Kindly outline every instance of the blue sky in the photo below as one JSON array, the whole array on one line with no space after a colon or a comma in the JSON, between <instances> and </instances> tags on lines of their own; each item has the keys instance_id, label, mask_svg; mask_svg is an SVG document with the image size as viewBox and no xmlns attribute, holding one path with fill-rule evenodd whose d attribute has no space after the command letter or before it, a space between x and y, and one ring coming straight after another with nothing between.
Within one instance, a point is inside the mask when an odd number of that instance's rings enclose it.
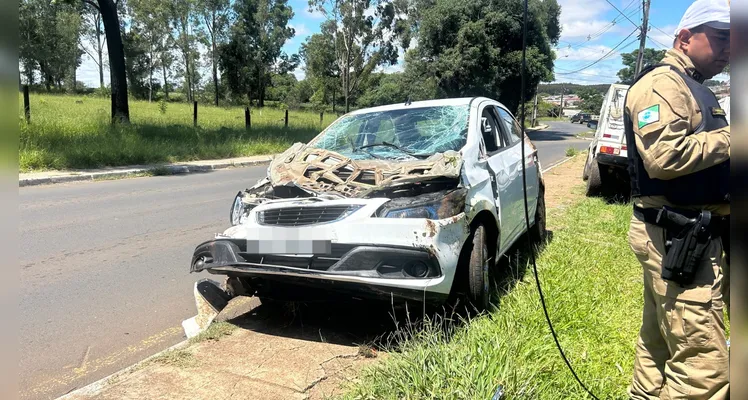
<instances>
[{"instance_id":1,"label":"blue sky","mask_svg":"<svg viewBox=\"0 0 748 400\"><path fill-rule=\"evenodd\" d=\"M637 32L624 40L635 29L635 25L642 24L641 0L608 0L631 19L631 22L604 0L557 0L562 7L561 16L562 31L560 42L557 49L556 71L556 82L571 82L583 84L613 83L617 80L616 72L622 68L620 52L631 52L638 47ZM686 9L691 4L691 0L651 0L650 13L650 30L646 46L661 49L671 45L675 29ZM309 35L319 32L319 26L325 17L317 12L308 13L308 0L289 0L289 4L293 9L295 14L290 23L296 31L296 36L287 42L283 49L290 54L296 53L301 45ZM98 87L98 74L96 66L85 54L83 64L78 70L79 79L89 86ZM580 72L573 72L588 66L610 52L613 51L603 60ZM399 65L385 69L390 72L402 69L402 56ZM303 78L303 68L298 68L295 72L298 79ZM208 76L209 70L205 68L204 76ZM108 72L105 72L105 79L108 83ZM719 75L717 79L728 79ZM624 42L614 50L620 42Z\"/></svg>"}]
</instances>

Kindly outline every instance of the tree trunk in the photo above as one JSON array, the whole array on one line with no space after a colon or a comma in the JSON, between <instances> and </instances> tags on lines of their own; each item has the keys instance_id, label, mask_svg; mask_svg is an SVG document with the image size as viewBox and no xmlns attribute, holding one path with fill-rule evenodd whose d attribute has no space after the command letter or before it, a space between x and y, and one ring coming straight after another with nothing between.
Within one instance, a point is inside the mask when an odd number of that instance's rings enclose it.
<instances>
[{"instance_id":1,"label":"tree trunk","mask_svg":"<svg viewBox=\"0 0 748 400\"><path fill-rule=\"evenodd\" d=\"M73 94L76 94L77 90L77 68L78 67L74 66L72 68L72 88Z\"/></svg>"},{"instance_id":2,"label":"tree trunk","mask_svg":"<svg viewBox=\"0 0 748 400\"><path fill-rule=\"evenodd\" d=\"M104 82L103 61L103 45L101 41L101 30L100 26L101 22L100 18L101 18L100 14L96 19L95 17L97 40L97 44L98 62L100 82L100 88L104 88Z\"/></svg>"},{"instance_id":3,"label":"tree trunk","mask_svg":"<svg viewBox=\"0 0 748 400\"><path fill-rule=\"evenodd\" d=\"M350 82L350 54L347 58L346 62L345 81L345 112L348 113L349 111L349 104Z\"/></svg>"},{"instance_id":4,"label":"tree trunk","mask_svg":"<svg viewBox=\"0 0 748 400\"><path fill-rule=\"evenodd\" d=\"M150 45L151 51L149 55L149 80L148 84L149 88L149 103L153 102L152 101L153 83L153 72L154 68L153 57L152 44Z\"/></svg>"},{"instance_id":5,"label":"tree trunk","mask_svg":"<svg viewBox=\"0 0 748 400\"><path fill-rule=\"evenodd\" d=\"M211 31L212 53L212 63L213 77L215 97L215 106L218 107L219 105L219 96L218 81L217 70L216 55L217 49L215 37L215 32ZM216 25L216 14L213 10L212 17L212 30L214 30Z\"/></svg>"},{"instance_id":6,"label":"tree trunk","mask_svg":"<svg viewBox=\"0 0 748 400\"><path fill-rule=\"evenodd\" d=\"M168 80L167 75L167 70L162 59L162 66L164 83L164 87L165 99L168 100L169 98Z\"/></svg>"},{"instance_id":7,"label":"tree trunk","mask_svg":"<svg viewBox=\"0 0 748 400\"><path fill-rule=\"evenodd\" d=\"M335 86L333 86L332 101L332 108L334 114L336 111L336 90Z\"/></svg>"},{"instance_id":8,"label":"tree trunk","mask_svg":"<svg viewBox=\"0 0 748 400\"><path fill-rule=\"evenodd\" d=\"M112 122L129 123L129 110L124 52L116 6L113 0L98 0L106 35L107 44L110 68L111 92L111 110Z\"/></svg>"}]
</instances>

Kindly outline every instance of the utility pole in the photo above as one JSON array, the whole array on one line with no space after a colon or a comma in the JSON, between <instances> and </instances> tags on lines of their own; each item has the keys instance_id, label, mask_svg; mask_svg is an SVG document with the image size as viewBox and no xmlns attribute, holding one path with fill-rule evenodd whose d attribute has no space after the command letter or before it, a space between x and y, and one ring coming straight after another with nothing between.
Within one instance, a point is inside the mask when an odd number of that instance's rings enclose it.
<instances>
[{"instance_id":1,"label":"utility pole","mask_svg":"<svg viewBox=\"0 0 748 400\"><path fill-rule=\"evenodd\" d=\"M559 117L564 117L563 108L564 110L564 98L565 86L563 83L562 86L561 96L560 103L560 112Z\"/></svg>"},{"instance_id":2,"label":"utility pole","mask_svg":"<svg viewBox=\"0 0 748 400\"><path fill-rule=\"evenodd\" d=\"M536 126L537 113L538 95L536 92L534 103L532 118L531 126L534 127Z\"/></svg>"},{"instance_id":3,"label":"utility pole","mask_svg":"<svg viewBox=\"0 0 748 400\"><path fill-rule=\"evenodd\" d=\"M643 0L643 22L641 27L639 52L638 52L636 65L635 72L635 77L639 75L643 67L643 61L645 48L646 44L646 40L648 28L648 16L649 12L650 0Z\"/></svg>"}]
</instances>

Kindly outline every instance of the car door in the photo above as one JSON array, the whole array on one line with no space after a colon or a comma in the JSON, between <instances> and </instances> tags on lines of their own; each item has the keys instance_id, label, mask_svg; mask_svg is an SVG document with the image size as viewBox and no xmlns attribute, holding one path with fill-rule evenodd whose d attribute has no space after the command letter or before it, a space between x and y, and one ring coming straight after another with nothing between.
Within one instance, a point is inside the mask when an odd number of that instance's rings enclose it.
<instances>
[{"instance_id":1,"label":"car door","mask_svg":"<svg viewBox=\"0 0 748 400\"><path fill-rule=\"evenodd\" d=\"M527 200L529 217L532 222L537 204L537 198L539 190L539 175L537 163L537 155L534 149L522 142L520 125L510 112L502 107L496 105L496 110L502 122L502 132L506 135L506 139L509 144L508 148L504 151L505 162L509 165L510 183L507 196L509 200L512 214L516 219L516 230L512 232L515 238L526 231L524 203L524 194L522 168L522 146L525 146L525 170L527 190Z\"/></svg>"},{"instance_id":2,"label":"car door","mask_svg":"<svg viewBox=\"0 0 748 400\"><path fill-rule=\"evenodd\" d=\"M487 103L481 107L481 130L486 151L488 172L491 176L491 180L497 214L500 220L500 230L499 241L500 249L504 249L512 238L517 228L517 217L511 214L511 205L512 201L510 189L511 181L511 176L507 158L504 153L508 145L501 130L501 122L492 103Z\"/></svg>"}]
</instances>

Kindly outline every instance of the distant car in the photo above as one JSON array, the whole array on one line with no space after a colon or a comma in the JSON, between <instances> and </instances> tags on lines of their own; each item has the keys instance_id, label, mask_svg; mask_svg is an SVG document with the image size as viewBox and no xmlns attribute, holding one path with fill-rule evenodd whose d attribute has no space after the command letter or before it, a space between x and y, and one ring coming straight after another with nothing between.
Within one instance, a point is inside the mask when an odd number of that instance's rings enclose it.
<instances>
[{"instance_id":1,"label":"distant car","mask_svg":"<svg viewBox=\"0 0 748 400\"><path fill-rule=\"evenodd\" d=\"M588 122L592 119L592 115L589 113L579 113L573 116L572 115L570 122L583 124Z\"/></svg>"},{"instance_id":2,"label":"distant car","mask_svg":"<svg viewBox=\"0 0 748 400\"><path fill-rule=\"evenodd\" d=\"M231 227L194 249L190 270L228 276L225 291L233 296L252 296L274 300L310 300L338 294L345 297L442 303L453 293L463 293L477 308L487 308L496 262L524 234L539 242L545 234L544 185L536 148L527 136L522 141L520 126L504 105L488 98L477 97L396 104L354 111L339 118L309 143L297 143L272 160L265 177L235 197L230 214ZM525 225L524 202L529 206L530 228ZM522 163L526 169L527 199L523 190Z\"/></svg>"}]
</instances>

